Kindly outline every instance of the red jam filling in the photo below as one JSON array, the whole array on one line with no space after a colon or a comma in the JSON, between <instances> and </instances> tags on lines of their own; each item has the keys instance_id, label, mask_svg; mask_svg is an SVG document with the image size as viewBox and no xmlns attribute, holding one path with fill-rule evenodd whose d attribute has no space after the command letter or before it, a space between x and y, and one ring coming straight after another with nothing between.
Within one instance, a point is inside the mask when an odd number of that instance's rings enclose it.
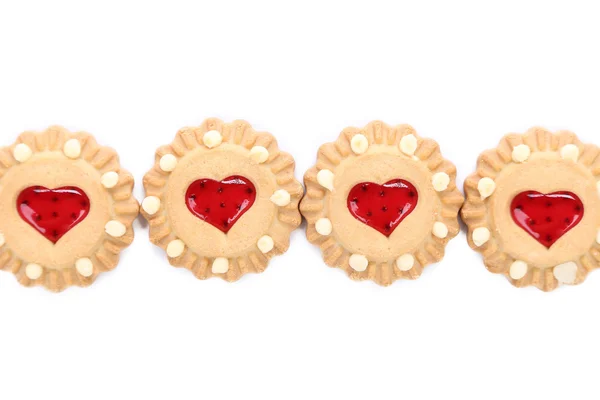
<instances>
[{"instance_id":1,"label":"red jam filling","mask_svg":"<svg viewBox=\"0 0 600 400\"><path fill-rule=\"evenodd\" d=\"M351 189L347 199L347 205L350 212L355 218L386 236L389 237L400 223L414 210L418 202L418 193L415 187L410 183L401 179L394 179L382 185L371 182L363 182L356 185Z\"/></svg>"},{"instance_id":2,"label":"red jam filling","mask_svg":"<svg viewBox=\"0 0 600 400\"><path fill-rule=\"evenodd\" d=\"M90 202L86 194L80 189L76 187L63 187L55 189L50 189L39 186L33 186L22 191L18 197L16 205L20 217L51 242L55 244L68 232L79 223L86 218L90 209Z\"/></svg>"},{"instance_id":3,"label":"red jam filling","mask_svg":"<svg viewBox=\"0 0 600 400\"><path fill-rule=\"evenodd\" d=\"M210 179L201 179L197 180L190 185L186 193L186 203L190 212L200 219L209 223L226 234L240 218L244 213L248 211L255 201L256 193L254 185L247 179L241 176L231 176L219 181L221 182Z\"/></svg>"},{"instance_id":4,"label":"red jam filling","mask_svg":"<svg viewBox=\"0 0 600 400\"><path fill-rule=\"evenodd\" d=\"M578 224L584 216L584 206L578 196L571 192L565 191L544 194L534 191L527 191L521 193L514 198L511 204L511 212L514 222L528 233L540 243L546 247L549 248L566 233Z\"/></svg>"}]
</instances>

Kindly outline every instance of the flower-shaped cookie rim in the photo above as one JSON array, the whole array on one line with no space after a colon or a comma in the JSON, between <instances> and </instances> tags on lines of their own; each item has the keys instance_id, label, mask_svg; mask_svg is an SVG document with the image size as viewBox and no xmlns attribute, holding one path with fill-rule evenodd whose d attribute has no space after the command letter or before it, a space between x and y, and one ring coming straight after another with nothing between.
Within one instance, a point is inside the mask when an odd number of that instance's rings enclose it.
<instances>
[{"instance_id":1,"label":"flower-shaped cookie rim","mask_svg":"<svg viewBox=\"0 0 600 400\"><path fill-rule=\"evenodd\" d=\"M114 269L118 265L120 252L130 245L134 238L133 222L139 214L139 204L133 195L134 179L130 173L121 167L118 154L114 149L98 145L94 137L85 131L71 132L60 126L52 126L41 132L27 131L20 134L12 145L0 149L0 182L8 169L18 165L26 167L34 155L45 152L50 152L68 160L83 160L99 172L98 185L102 186L112 200L111 219L106 221L104 237L94 253L77 259L71 268L54 269L16 256L11 250L11 246L5 235L0 232L2 239L0 247L0 269L11 271L23 286L42 286L51 291L60 292L70 286L86 287L93 283L100 273Z\"/></svg>"}]
</instances>

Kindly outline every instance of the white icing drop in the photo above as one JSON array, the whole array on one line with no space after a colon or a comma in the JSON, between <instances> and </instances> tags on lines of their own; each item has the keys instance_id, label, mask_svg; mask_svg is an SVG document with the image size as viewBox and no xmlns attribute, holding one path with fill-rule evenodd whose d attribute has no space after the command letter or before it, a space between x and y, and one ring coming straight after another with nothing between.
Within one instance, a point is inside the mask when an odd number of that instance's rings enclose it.
<instances>
[{"instance_id":1,"label":"white icing drop","mask_svg":"<svg viewBox=\"0 0 600 400\"><path fill-rule=\"evenodd\" d=\"M158 197L152 196L147 196L142 202L142 208L147 214L152 215L156 214L160 209L161 205L161 201Z\"/></svg>"},{"instance_id":2,"label":"white icing drop","mask_svg":"<svg viewBox=\"0 0 600 400\"><path fill-rule=\"evenodd\" d=\"M81 153L81 143L76 139L70 139L65 143L63 148L63 152L68 158L75 159L79 157Z\"/></svg>"},{"instance_id":3,"label":"white icing drop","mask_svg":"<svg viewBox=\"0 0 600 400\"><path fill-rule=\"evenodd\" d=\"M323 169L318 172L317 176L317 180L320 185L325 188L331 191L333 190L334 175L333 172L327 169Z\"/></svg>"},{"instance_id":4,"label":"white icing drop","mask_svg":"<svg viewBox=\"0 0 600 400\"><path fill-rule=\"evenodd\" d=\"M185 244L182 240L176 239L168 243L166 251L169 258L176 258L182 255L185 249Z\"/></svg>"},{"instance_id":5,"label":"white icing drop","mask_svg":"<svg viewBox=\"0 0 600 400\"><path fill-rule=\"evenodd\" d=\"M326 236L331 234L332 230L332 225L331 221L327 218L321 218L316 221L315 226L315 230L321 235Z\"/></svg>"},{"instance_id":6,"label":"white icing drop","mask_svg":"<svg viewBox=\"0 0 600 400\"><path fill-rule=\"evenodd\" d=\"M17 161L21 163L25 162L30 159L32 155L32 152L31 148L27 145L23 143L18 143L15 147L13 151L13 156Z\"/></svg>"},{"instance_id":7,"label":"white icing drop","mask_svg":"<svg viewBox=\"0 0 600 400\"><path fill-rule=\"evenodd\" d=\"M40 265L33 263L27 265L25 269L25 273L28 278L32 280L35 280L41 277L43 273L43 269Z\"/></svg>"},{"instance_id":8,"label":"white icing drop","mask_svg":"<svg viewBox=\"0 0 600 400\"><path fill-rule=\"evenodd\" d=\"M579 155L579 150L577 146L573 144L567 144L560 149L560 154L563 159L572 161L577 162Z\"/></svg>"},{"instance_id":9,"label":"white icing drop","mask_svg":"<svg viewBox=\"0 0 600 400\"><path fill-rule=\"evenodd\" d=\"M101 183L105 188L109 189L114 188L117 184L119 180L119 176L117 172L112 171L106 173L102 175L101 179Z\"/></svg>"},{"instance_id":10,"label":"white icing drop","mask_svg":"<svg viewBox=\"0 0 600 400\"><path fill-rule=\"evenodd\" d=\"M512 157L513 161L517 163L521 163L525 161L529 158L531 151L530 147L524 144L521 144L514 147L512 153Z\"/></svg>"},{"instance_id":11,"label":"white icing drop","mask_svg":"<svg viewBox=\"0 0 600 400\"><path fill-rule=\"evenodd\" d=\"M351 148L354 153L358 154L362 154L366 152L369 146L369 143L367 137L362 134L357 134L352 137L351 142Z\"/></svg>"},{"instance_id":12,"label":"white icing drop","mask_svg":"<svg viewBox=\"0 0 600 400\"><path fill-rule=\"evenodd\" d=\"M574 284L576 280L577 268L576 263L572 262L568 262L555 266L553 269L553 274L557 280L561 283L566 284Z\"/></svg>"},{"instance_id":13,"label":"white icing drop","mask_svg":"<svg viewBox=\"0 0 600 400\"><path fill-rule=\"evenodd\" d=\"M222 138L223 140L221 133L215 130L210 130L203 135L203 142L205 146L209 148L213 148L219 146L222 142Z\"/></svg>"},{"instance_id":14,"label":"white icing drop","mask_svg":"<svg viewBox=\"0 0 600 400\"><path fill-rule=\"evenodd\" d=\"M417 148L417 141L416 137L412 134L411 134L404 136L400 141L399 146L400 150L405 154L410 156L414 155L415 152Z\"/></svg>"},{"instance_id":15,"label":"white icing drop","mask_svg":"<svg viewBox=\"0 0 600 400\"><path fill-rule=\"evenodd\" d=\"M350 267L356 271L361 272L366 270L368 266L368 260L364 255L356 254L352 254L349 259L349 263Z\"/></svg>"},{"instance_id":16,"label":"white icing drop","mask_svg":"<svg viewBox=\"0 0 600 400\"><path fill-rule=\"evenodd\" d=\"M443 172L439 172L439 173L434 174L432 178L432 183L435 190L439 192L446 190L448 187L450 182L450 178L449 175Z\"/></svg>"},{"instance_id":17,"label":"white icing drop","mask_svg":"<svg viewBox=\"0 0 600 400\"><path fill-rule=\"evenodd\" d=\"M85 277L89 277L93 275L94 270L92 261L88 258L81 258L76 261L75 266L76 269L79 274Z\"/></svg>"},{"instance_id":18,"label":"white icing drop","mask_svg":"<svg viewBox=\"0 0 600 400\"><path fill-rule=\"evenodd\" d=\"M404 271L408 271L413 268L415 260L412 254L402 254L396 261L396 265L399 270Z\"/></svg>"},{"instance_id":19,"label":"white icing drop","mask_svg":"<svg viewBox=\"0 0 600 400\"><path fill-rule=\"evenodd\" d=\"M482 199L485 199L491 196L494 192L496 188L496 185L494 180L488 177L483 177L478 183L478 190L480 194Z\"/></svg>"},{"instance_id":20,"label":"white icing drop","mask_svg":"<svg viewBox=\"0 0 600 400\"><path fill-rule=\"evenodd\" d=\"M267 235L263 235L259 240L258 239L257 246L261 252L265 254L271 251L274 247L274 243L273 238Z\"/></svg>"},{"instance_id":21,"label":"white icing drop","mask_svg":"<svg viewBox=\"0 0 600 400\"><path fill-rule=\"evenodd\" d=\"M283 189L279 189L274 192L270 199L274 204L280 207L284 207L290 204L291 200L291 198L290 193Z\"/></svg>"},{"instance_id":22,"label":"white icing drop","mask_svg":"<svg viewBox=\"0 0 600 400\"><path fill-rule=\"evenodd\" d=\"M528 270L528 266L525 262L518 260L512 263L510 267L509 274L512 279L517 280L521 279L522 278L527 274Z\"/></svg>"},{"instance_id":23,"label":"white icing drop","mask_svg":"<svg viewBox=\"0 0 600 400\"><path fill-rule=\"evenodd\" d=\"M250 158L254 161L258 163L263 163L267 160L269 156L269 152L268 151L265 147L261 146L254 146L250 151Z\"/></svg>"},{"instance_id":24,"label":"white icing drop","mask_svg":"<svg viewBox=\"0 0 600 400\"><path fill-rule=\"evenodd\" d=\"M484 227L479 227L473 230L472 237L474 244L478 247L482 246L490 240L491 234L488 228Z\"/></svg>"},{"instance_id":25,"label":"white icing drop","mask_svg":"<svg viewBox=\"0 0 600 400\"><path fill-rule=\"evenodd\" d=\"M227 258L219 257L214 260L211 268L212 272L216 274L220 274L228 272L229 268L229 262Z\"/></svg>"},{"instance_id":26,"label":"white icing drop","mask_svg":"<svg viewBox=\"0 0 600 400\"><path fill-rule=\"evenodd\" d=\"M432 231L433 235L441 239L443 239L447 237L449 232L447 227L444 223L440 222L435 222L433 226L433 230Z\"/></svg>"},{"instance_id":27,"label":"white icing drop","mask_svg":"<svg viewBox=\"0 0 600 400\"><path fill-rule=\"evenodd\" d=\"M165 154L167 155L162 156L159 162L159 165L162 170L166 172L170 172L174 170L177 165L178 161L176 157L174 155L170 154Z\"/></svg>"},{"instance_id":28,"label":"white icing drop","mask_svg":"<svg viewBox=\"0 0 600 400\"><path fill-rule=\"evenodd\" d=\"M114 220L108 222L105 226L105 230L107 234L113 237L118 238L124 236L127 230L126 226L122 223L118 221Z\"/></svg>"}]
</instances>

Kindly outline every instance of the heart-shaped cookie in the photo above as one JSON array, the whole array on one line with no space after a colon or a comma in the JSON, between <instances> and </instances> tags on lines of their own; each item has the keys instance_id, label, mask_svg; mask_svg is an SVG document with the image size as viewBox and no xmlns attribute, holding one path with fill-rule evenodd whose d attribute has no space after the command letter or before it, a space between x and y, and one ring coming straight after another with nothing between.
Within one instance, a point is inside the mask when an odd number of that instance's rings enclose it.
<instances>
[{"instance_id":1,"label":"heart-shaped cookie","mask_svg":"<svg viewBox=\"0 0 600 400\"><path fill-rule=\"evenodd\" d=\"M209 223L226 234L240 218L243 214L247 212L254 203L256 195L256 191L254 186L247 178L240 176L231 176L219 181L208 179L199 179L192 183L188 188L186 194L186 203L190 212L200 219Z\"/></svg>"},{"instance_id":2,"label":"heart-shaped cookie","mask_svg":"<svg viewBox=\"0 0 600 400\"><path fill-rule=\"evenodd\" d=\"M347 200L348 209L355 218L372 228L389 237L400 223L416 208L418 201L418 193L415 187L411 183L401 179L393 179L381 185L371 182L363 182L354 186L349 193Z\"/></svg>"},{"instance_id":3,"label":"heart-shaped cookie","mask_svg":"<svg viewBox=\"0 0 600 400\"><path fill-rule=\"evenodd\" d=\"M76 187L63 187L54 189L50 189L40 186L33 186L22 191L18 197L16 204L20 217L46 238L55 244L68 232L79 223L86 218L90 209L90 202L87 195L80 189Z\"/></svg>"},{"instance_id":4,"label":"heart-shaped cookie","mask_svg":"<svg viewBox=\"0 0 600 400\"><path fill-rule=\"evenodd\" d=\"M545 194L534 191L527 191L519 194L514 198L511 204L511 212L514 222L544 246L549 248L566 233L574 227L582 220L584 213L584 207L582 202L578 196L571 192L563 191Z\"/></svg>"}]
</instances>

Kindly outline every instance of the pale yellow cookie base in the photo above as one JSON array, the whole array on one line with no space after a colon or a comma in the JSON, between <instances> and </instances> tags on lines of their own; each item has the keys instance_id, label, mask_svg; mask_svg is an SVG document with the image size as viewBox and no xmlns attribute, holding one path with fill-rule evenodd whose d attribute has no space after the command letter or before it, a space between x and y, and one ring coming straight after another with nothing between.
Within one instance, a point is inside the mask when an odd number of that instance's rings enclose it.
<instances>
[{"instance_id":1,"label":"pale yellow cookie base","mask_svg":"<svg viewBox=\"0 0 600 400\"><path fill-rule=\"evenodd\" d=\"M396 259L403 254L413 252L421 246L423 239L431 235L432 228L442 210L442 203L438 201L437 194L433 189L431 182L431 172L421 162L400 156L392 146L371 146L369 153L357 158L346 158L335 168L335 190L328 195L324 207L324 212L329 216L333 226L333 236L339 244L350 252L365 255L368 259L381 263ZM417 206L402 222L388 238L373 228L365 229L366 225L359 221L348 211L347 199L349 191L357 184L363 182L384 183L399 177L410 182L418 189L419 194Z\"/></svg>"},{"instance_id":2,"label":"pale yellow cookie base","mask_svg":"<svg viewBox=\"0 0 600 400\"><path fill-rule=\"evenodd\" d=\"M104 224L110 220L110 196L99 183L100 175L97 170L83 160L69 161L59 152L45 152L36 154L28 163L13 166L2 178L3 185L0 194L0 202L3 206L0 210L0 228L16 257L44 266L49 269L60 270L73 267L76 260L94 253L104 239ZM50 188L75 186L84 191L88 197L91 205L89 213L86 218L68 232L55 245L20 218L16 205L16 199L24 188L38 185Z\"/></svg>"},{"instance_id":3,"label":"pale yellow cookie base","mask_svg":"<svg viewBox=\"0 0 600 400\"><path fill-rule=\"evenodd\" d=\"M278 189L275 175L267 168L250 160L248 150L232 144L226 143L208 151L198 148L180 159L178 166L171 176L165 188L164 194L166 211L172 228L172 233L184 242L194 252L210 258L222 257L231 258L239 257L255 249L258 239L269 232L270 227L274 225L278 212L278 207L270 201L270 196ZM201 177L219 181L233 175L241 175L252 178L257 194L253 205L226 234L191 214L187 206L185 196L188 186Z\"/></svg>"}]
</instances>

